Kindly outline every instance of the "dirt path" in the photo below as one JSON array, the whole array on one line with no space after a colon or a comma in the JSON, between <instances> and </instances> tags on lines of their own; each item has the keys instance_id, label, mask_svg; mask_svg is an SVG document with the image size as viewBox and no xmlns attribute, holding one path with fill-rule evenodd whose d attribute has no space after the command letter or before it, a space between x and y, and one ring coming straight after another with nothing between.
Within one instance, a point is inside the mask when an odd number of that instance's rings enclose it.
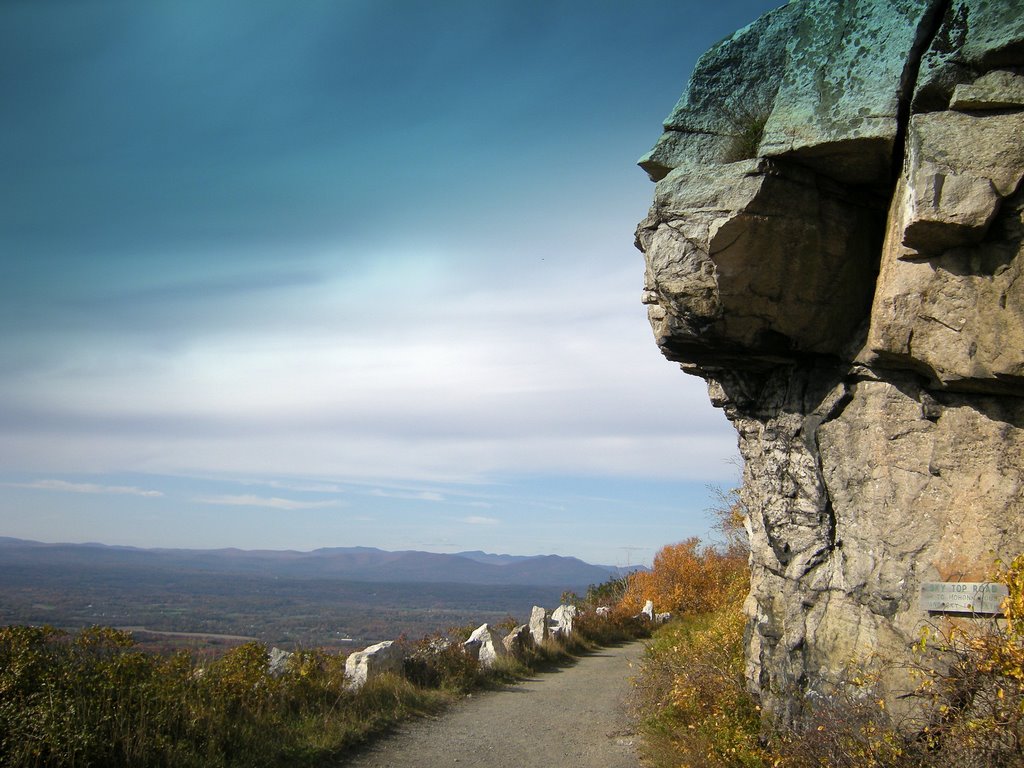
<instances>
[{"instance_id":1,"label":"dirt path","mask_svg":"<svg viewBox=\"0 0 1024 768\"><path fill-rule=\"evenodd\" d=\"M500 691L474 694L437 718L416 721L400 728L398 732L340 763L348 768L437 768L478 764L493 768L520 768L524 765L548 765L578 768L635 768L639 765L633 732L623 703L645 645L640 641L613 648L603 649L579 660L575 665L537 676L525 682Z\"/></svg>"}]
</instances>

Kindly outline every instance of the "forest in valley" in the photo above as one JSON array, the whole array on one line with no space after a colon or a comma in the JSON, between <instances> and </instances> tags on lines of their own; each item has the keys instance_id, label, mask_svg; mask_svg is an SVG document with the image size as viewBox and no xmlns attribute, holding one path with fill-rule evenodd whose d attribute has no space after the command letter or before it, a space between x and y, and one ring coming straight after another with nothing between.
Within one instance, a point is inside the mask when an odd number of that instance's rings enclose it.
<instances>
[{"instance_id":1,"label":"forest in valley","mask_svg":"<svg viewBox=\"0 0 1024 768\"><path fill-rule=\"evenodd\" d=\"M93 625L131 628L138 642L155 650L161 647L226 648L251 639L288 649L300 646L349 649L404 635L417 637L458 625L500 621L509 616L527 616L534 603L552 608L559 603L560 588L438 583L381 583L236 574L182 573L133 569L11 565L0 562L0 625L20 624L49 625L72 630ZM162 632L195 633L195 637L157 634Z\"/></svg>"}]
</instances>

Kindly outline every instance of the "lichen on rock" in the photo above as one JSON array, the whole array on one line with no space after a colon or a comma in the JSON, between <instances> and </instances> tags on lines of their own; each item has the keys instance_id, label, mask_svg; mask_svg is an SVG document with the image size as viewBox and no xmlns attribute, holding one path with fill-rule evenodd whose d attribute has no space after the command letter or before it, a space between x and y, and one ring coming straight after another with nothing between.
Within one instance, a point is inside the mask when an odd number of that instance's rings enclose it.
<instances>
[{"instance_id":1,"label":"lichen on rock","mask_svg":"<svg viewBox=\"0 0 1024 768\"><path fill-rule=\"evenodd\" d=\"M1007 559L1024 550L1024 194L1024 97L1024 15L1002 0L795 0L747 26L702 56L658 143L639 163L657 183L652 210L637 230L637 244L646 256L644 299L657 343L668 358L707 381L712 399L737 429L752 540L747 681L769 715L793 722L843 681L850 667L905 663L927 617L918 604L919 585L924 581L983 580L995 557ZM882 680L894 707L910 681L893 673Z\"/></svg>"}]
</instances>

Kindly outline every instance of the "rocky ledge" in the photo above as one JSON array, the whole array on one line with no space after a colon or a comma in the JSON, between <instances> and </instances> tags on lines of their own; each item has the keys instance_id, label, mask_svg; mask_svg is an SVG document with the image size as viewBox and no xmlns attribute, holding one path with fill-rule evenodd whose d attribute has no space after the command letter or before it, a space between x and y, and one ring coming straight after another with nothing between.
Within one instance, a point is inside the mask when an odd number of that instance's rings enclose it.
<instances>
[{"instance_id":1,"label":"rocky ledge","mask_svg":"<svg viewBox=\"0 0 1024 768\"><path fill-rule=\"evenodd\" d=\"M639 163L657 183L653 207L636 232L646 263L644 299L659 347L668 358L707 381L711 401L724 411L738 432L752 545L747 676L768 715L797 721L817 696L829 696L854 667L886 667L883 685L893 707L909 682L898 672L930 616L919 605L923 581L983 581L994 561L1024 551L1024 254L1024 145L1024 12L1007 0L794 0L735 33L702 56L657 145Z\"/></svg>"}]
</instances>

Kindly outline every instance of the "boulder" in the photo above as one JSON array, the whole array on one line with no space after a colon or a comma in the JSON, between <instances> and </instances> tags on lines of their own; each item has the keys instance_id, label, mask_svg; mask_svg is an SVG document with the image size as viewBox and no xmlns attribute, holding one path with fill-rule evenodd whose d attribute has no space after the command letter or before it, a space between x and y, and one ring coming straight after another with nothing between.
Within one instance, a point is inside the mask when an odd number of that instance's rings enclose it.
<instances>
[{"instance_id":1,"label":"boulder","mask_svg":"<svg viewBox=\"0 0 1024 768\"><path fill-rule=\"evenodd\" d=\"M491 667L498 659L508 655L508 651L505 646L502 638L498 632L485 623L476 629L464 644L467 653L477 659L482 667Z\"/></svg>"},{"instance_id":2,"label":"boulder","mask_svg":"<svg viewBox=\"0 0 1024 768\"><path fill-rule=\"evenodd\" d=\"M393 641L386 641L368 647L362 651L351 654L346 658L345 671L345 677L348 687L352 689L358 689L374 678L385 673L401 674L403 667L403 654L401 648Z\"/></svg>"},{"instance_id":3,"label":"boulder","mask_svg":"<svg viewBox=\"0 0 1024 768\"><path fill-rule=\"evenodd\" d=\"M530 630L535 643L542 646L549 638L548 617L548 612L542 607L533 605L529 622Z\"/></svg>"},{"instance_id":4,"label":"boulder","mask_svg":"<svg viewBox=\"0 0 1024 768\"><path fill-rule=\"evenodd\" d=\"M529 624L525 624L515 627L503 640L504 647L508 653L517 658L524 658L536 646L530 628Z\"/></svg>"},{"instance_id":5,"label":"boulder","mask_svg":"<svg viewBox=\"0 0 1024 768\"><path fill-rule=\"evenodd\" d=\"M574 605L561 604L552 612L551 617L554 626L553 633L562 636L567 636L572 634L573 630L574 621L580 610Z\"/></svg>"},{"instance_id":6,"label":"boulder","mask_svg":"<svg viewBox=\"0 0 1024 768\"><path fill-rule=\"evenodd\" d=\"M654 621L654 606L653 601L647 600L640 614L645 617L649 621Z\"/></svg>"},{"instance_id":7,"label":"boulder","mask_svg":"<svg viewBox=\"0 0 1024 768\"><path fill-rule=\"evenodd\" d=\"M884 208L869 197L855 202L844 189L801 166L760 159L707 167L676 169L657 184L652 212L637 230L637 242L646 255L644 302L656 337L668 359L690 363L711 362L720 363L729 355L731 364L760 368L798 354L838 354L863 321L871 303Z\"/></svg>"},{"instance_id":8,"label":"boulder","mask_svg":"<svg viewBox=\"0 0 1024 768\"><path fill-rule=\"evenodd\" d=\"M638 162L655 182L662 179L673 169L679 167L699 168L708 163L721 163L756 155L756 147L751 153L749 145L760 143L760 131L753 137L748 129L751 122L763 122L780 84L786 53L784 36L794 14L790 5L771 12L719 43L700 58L690 78L689 86L664 124L665 131L654 148ZM749 77L751 64L758 68L753 77Z\"/></svg>"},{"instance_id":9,"label":"boulder","mask_svg":"<svg viewBox=\"0 0 1024 768\"><path fill-rule=\"evenodd\" d=\"M269 652L268 673L272 676L276 677L285 673L288 669L289 661L294 654L283 650L276 647L272 647Z\"/></svg>"},{"instance_id":10,"label":"boulder","mask_svg":"<svg viewBox=\"0 0 1024 768\"><path fill-rule=\"evenodd\" d=\"M844 184L875 184L888 182L899 124L898 116L907 86L908 63L920 48L932 26L937 4L932 0L862 0L858 2L837 2L833 0L805 0L793 4L799 17L782 35L787 53L782 80L768 116L758 155L773 157L788 157Z\"/></svg>"}]
</instances>

